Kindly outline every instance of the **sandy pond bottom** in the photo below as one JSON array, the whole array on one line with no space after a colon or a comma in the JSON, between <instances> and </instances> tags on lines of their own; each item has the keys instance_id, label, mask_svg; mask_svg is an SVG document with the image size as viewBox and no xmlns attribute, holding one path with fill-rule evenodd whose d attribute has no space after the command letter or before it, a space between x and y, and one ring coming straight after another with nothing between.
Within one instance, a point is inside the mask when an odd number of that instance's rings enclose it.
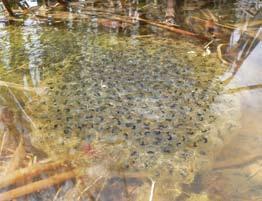
<instances>
[{"instance_id":1,"label":"sandy pond bottom","mask_svg":"<svg viewBox=\"0 0 262 201\"><path fill-rule=\"evenodd\" d=\"M43 151L50 158L54 160L70 158L74 167L80 167L89 179L76 184L71 181L65 182L58 196L56 187L26 198L30 200L52 200L56 196L56 200L81 200L75 187L91 200L153 200L166 201L183 200L187 201L216 200L262 200L262 181L261 160L262 154L261 119L261 90L243 91L236 93L227 94L227 90L254 81L253 77L244 76L251 70L244 63L234 80L226 87L222 85L221 78L228 68L220 63L215 53L208 56L204 56L200 45L188 39L165 39L157 37L147 38L120 36L114 33L107 33L81 24L67 27L40 26L29 21L25 26L2 26L0 30L0 72L1 80L34 87L34 92L5 87L1 87L1 105L9 108L13 111L15 119L13 127L20 131L26 140L30 139L32 145ZM255 84L261 83L257 64L252 64L256 73ZM84 189L90 185L90 190Z\"/></svg>"}]
</instances>

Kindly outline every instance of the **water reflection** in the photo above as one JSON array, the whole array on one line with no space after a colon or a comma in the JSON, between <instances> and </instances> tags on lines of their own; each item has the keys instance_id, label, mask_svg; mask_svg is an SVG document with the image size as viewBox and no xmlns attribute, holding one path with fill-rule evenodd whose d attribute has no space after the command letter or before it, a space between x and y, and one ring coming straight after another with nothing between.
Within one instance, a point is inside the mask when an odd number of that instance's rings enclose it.
<instances>
[{"instance_id":1,"label":"water reflection","mask_svg":"<svg viewBox=\"0 0 262 201\"><path fill-rule=\"evenodd\" d=\"M40 39L42 30L40 26L38 26L36 22L30 19L26 19L24 23L23 32L23 38L25 46L25 52L28 56L28 66L30 73L32 82L34 87L38 87L40 84L41 79L40 70L42 63L42 52L43 52L41 43ZM24 75L25 85L26 83L26 75Z\"/></svg>"},{"instance_id":2,"label":"water reflection","mask_svg":"<svg viewBox=\"0 0 262 201\"><path fill-rule=\"evenodd\" d=\"M0 23L0 42L1 58L1 63L3 63L4 68L9 69L10 69L10 38L8 30L5 30L5 26L4 25Z\"/></svg>"}]
</instances>

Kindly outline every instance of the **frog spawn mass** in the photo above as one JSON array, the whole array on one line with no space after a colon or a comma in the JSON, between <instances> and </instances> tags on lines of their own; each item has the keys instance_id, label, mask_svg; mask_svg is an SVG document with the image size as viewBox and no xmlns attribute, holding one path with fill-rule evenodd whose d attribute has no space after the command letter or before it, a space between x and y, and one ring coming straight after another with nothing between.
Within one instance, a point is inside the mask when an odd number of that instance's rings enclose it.
<instances>
[{"instance_id":1,"label":"frog spawn mass","mask_svg":"<svg viewBox=\"0 0 262 201\"><path fill-rule=\"evenodd\" d=\"M216 80L216 75L223 69L201 61L206 58L200 58L199 66L188 65L183 61L180 47L176 45L161 45L157 43L151 43L147 40L137 40L135 46L133 40L124 37L116 44L110 43L106 34L78 44L80 51L69 56L57 63L51 64L44 74L47 78L45 82L49 89L47 96L42 98L38 103L33 106L38 118L41 123L39 127L42 132L55 136L59 133L66 138L76 136L86 143L91 144L95 141L108 144L124 144L128 148L130 157L127 166L136 166L139 161L143 161L143 167L152 166L159 154L166 154L173 153L181 147L185 147L185 145L196 146L201 142L206 143L207 139L208 124L216 118L210 111L210 107L220 89L219 84ZM50 78L51 73L55 79Z\"/></svg>"}]
</instances>

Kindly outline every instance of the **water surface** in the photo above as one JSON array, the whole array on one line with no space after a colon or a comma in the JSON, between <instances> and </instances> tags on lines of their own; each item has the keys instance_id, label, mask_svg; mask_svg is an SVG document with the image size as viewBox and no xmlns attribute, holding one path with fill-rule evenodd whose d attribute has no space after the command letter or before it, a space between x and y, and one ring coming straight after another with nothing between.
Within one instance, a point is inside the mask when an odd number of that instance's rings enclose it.
<instances>
[{"instance_id":1,"label":"water surface","mask_svg":"<svg viewBox=\"0 0 262 201\"><path fill-rule=\"evenodd\" d=\"M47 21L39 21L29 17L24 22L0 23L0 61L1 93L1 155L1 171L4 175L10 154L5 146L14 151L18 145L20 135L24 139L27 155L21 167L47 159L52 160L69 159L72 167L80 168L85 174L84 179L67 181L59 188L54 187L30 195L20 200L169 200L262 200L261 182L261 119L261 39L261 26L248 27L250 23L260 17L257 4L247 4L245 8L259 13L253 17L241 11L242 1L206 5L200 10L186 4L178 20L183 28L202 34L204 24L187 23L182 20L189 16L207 17L207 13L212 12L219 18L221 24L243 23L236 29L225 30L221 28L217 30L219 40L215 40L208 50L202 48L209 42L190 37L181 36L143 23L125 26L117 21L106 19L97 12L86 18L87 11L83 8L73 5L72 10L83 14L79 21L66 14L61 18ZM147 19L164 20L164 3L131 5L124 13L133 15L139 10ZM106 11L119 14L123 13L117 6ZM4 118L4 108L10 109L12 118ZM222 44L222 59L218 57L217 47ZM243 29L252 30L250 35L243 33ZM104 8L104 4L96 3L99 9ZM206 37L210 37L210 33L206 33Z\"/></svg>"}]
</instances>

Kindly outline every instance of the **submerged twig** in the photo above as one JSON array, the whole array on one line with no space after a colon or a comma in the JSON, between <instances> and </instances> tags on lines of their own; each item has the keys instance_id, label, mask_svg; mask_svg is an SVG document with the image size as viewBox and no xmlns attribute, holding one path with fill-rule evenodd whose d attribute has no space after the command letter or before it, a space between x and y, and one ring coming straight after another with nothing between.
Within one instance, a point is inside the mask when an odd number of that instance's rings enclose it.
<instances>
[{"instance_id":1,"label":"submerged twig","mask_svg":"<svg viewBox=\"0 0 262 201\"><path fill-rule=\"evenodd\" d=\"M63 165L65 161L59 161L55 162L46 164L36 165L21 169L20 169L8 174L0 180L0 188L6 187L17 182L26 179L24 178L32 177L36 176L45 171L52 170L62 166Z\"/></svg>"},{"instance_id":2,"label":"submerged twig","mask_svg":"<svg viewBox=\"0 0 262 201\"><path fill-rule=\"evenodd\" d=\"M58 184L59 184L69 179L71 179L75 177L76 175L74 171L72 170L70 171L64 172L60 174L52 176L48 178L22 186L6 192L0 194L0 200L3 201L11 200L22 196L27 195L52 186Z\"/></svg>"}]
</instances>

